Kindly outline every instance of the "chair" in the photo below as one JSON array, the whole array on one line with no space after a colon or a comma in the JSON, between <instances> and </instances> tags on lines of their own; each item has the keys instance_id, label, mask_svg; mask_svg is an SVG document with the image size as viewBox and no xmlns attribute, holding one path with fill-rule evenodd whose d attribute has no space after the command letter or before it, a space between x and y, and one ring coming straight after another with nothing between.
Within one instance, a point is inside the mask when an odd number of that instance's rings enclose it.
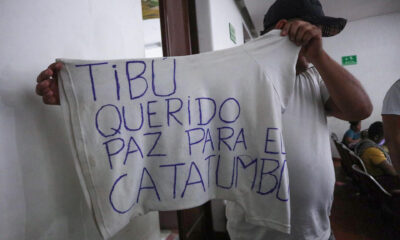
<instances>
[{"instance_id":1,"label":"chair","mask_svg":"<svg viewBox=\"0 0 400 240\"><path fill-rule=\"evenodd\" d=\"M331 136L334 143L336 147L336 149L337 149L341 159L345 158L344 157L343 149L341 145L341 143L334 139L335 138Z\"/></svg>"},{"instance_id":2,"label":"chair","mask_svg":"<svg viewBox=\"0 0 400 240\"><path fill-rule=\"evenodd\" d=\"M364 190L372 199L378 202L383 202L390 198L392 195L381 186L378 182L378 181L365 171L361 169L358 165L354 164L352 165L353 175L360 186L360 188Z\"/></svg>"},{"instance_id":3,"label":"chair","mask_svg":"<svg viewBox=\"0 0 400 240\"><path fill-rule=\"evenodd\" d=\"M351 166L355 176L359 179L359 183L361 184L362 188L366 190L368 195L375 204L377 204L381 211L383 218L387 219L387 223L391 225L395 229L399 229L400 225L400 194L399 189L385 189L376 179L366 172L361 169L358 165L355 164Z\"/></svg>"},{"instance_id":4,"label":"chair","mask_svg":"<svg viewBox=\"0 0 400 240\"><path fill-rule=\"evenodd\" d=\"M350 158L353 166L355 163L362 171L367 172L367 170L364 163L360 157L352 151L350 151Z\"/></svg>"},{"instance_id":5,"label":"chair","mask_svg":"<svg viewBox=\"0 0 400 240\"><path fill-rule=\"evenodd\" d=\"M341 165L344 171L347 176L353 179L352 168L351 170L352 165L351 154L351 150L347 148L344 144L337 142L336 141L337 146L341 159Z\"/></svg>"},{"instance_id":6,"label":"chair","mask_svg":"<svg viewBox=\"0 0 400 240\"><path fill-rule=\"evenodd\" d=\"M352 165L355 164L362 170L366 173L366 168L362 160L351 150L342 143L337 142L339 141L334 141L340 155L341 159L341 165L346 175L349 177L359 186L358 180L354 175L352 168Z\"/></svg>"}]
</instances>

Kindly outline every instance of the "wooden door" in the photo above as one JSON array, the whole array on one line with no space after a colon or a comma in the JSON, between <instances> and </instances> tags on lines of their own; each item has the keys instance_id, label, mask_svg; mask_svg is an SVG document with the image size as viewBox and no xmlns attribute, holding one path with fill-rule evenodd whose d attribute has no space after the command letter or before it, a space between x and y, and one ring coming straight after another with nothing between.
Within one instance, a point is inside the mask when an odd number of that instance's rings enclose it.
<instances>
[{"instance_id":1,"label":"wooden door","mask_svg":"<svg viewBox=\"0 0 400 240\"><path fill-rule=\"evenodd\" d=\"M160 12L162 39L163 50L164 56L179 56L199 53L198 45L197 30L195 4L195 0L160 0ZM208 202L201 206L187 210L177 211L177 215L180 240L213 240L214 236L211 211L211 203Z\"/></svg>"}]
</instances>

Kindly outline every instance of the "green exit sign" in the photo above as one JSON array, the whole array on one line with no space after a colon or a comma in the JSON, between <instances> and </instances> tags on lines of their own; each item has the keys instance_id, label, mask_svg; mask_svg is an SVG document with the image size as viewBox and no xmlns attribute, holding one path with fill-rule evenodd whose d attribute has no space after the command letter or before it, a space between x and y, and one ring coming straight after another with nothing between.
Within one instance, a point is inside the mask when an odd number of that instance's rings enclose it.
<instances>
[{"instance_id":1,"label":"green exit sign","mask_svg":"<svg viewBox=\"0 0 400 240\"><path fill-rule=\"evenodd\" d=\"M230 40L231 38L232 42L236 44L236 35L234 26L230 23L229 24Z\"/></svg>"},{"instance_id":2,"label":"green exit sign","mask_svg":"<svg viewBox=\"0 0 400 240\"><path fill-rule=\"evenodd\" d=\"M357 55L352 55L350 56L343 56L342 59L342 65L353 65L357 64Z\"/></svg>"}]
</instances>

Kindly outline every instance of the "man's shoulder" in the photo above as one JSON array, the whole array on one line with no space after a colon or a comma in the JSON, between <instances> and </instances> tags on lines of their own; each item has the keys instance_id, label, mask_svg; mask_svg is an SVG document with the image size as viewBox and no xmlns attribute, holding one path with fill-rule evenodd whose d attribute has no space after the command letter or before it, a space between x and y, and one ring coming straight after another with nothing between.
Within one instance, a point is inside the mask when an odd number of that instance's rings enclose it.
<instances>
[{"instance_id":1,"label":"man's shoulder","mask_svg":"<svg viewBox=\"0 0 400 240\"><path fill-rule=\"evenodd\" d=\"M399 79L390 87L385 96L383 102L382 110L381 114L383 115L387 114L400 115L400 79Z\"/></svg>"},{"instance_id":2,"label":"man's shoulder","mask_svg":"<svg viewBox=\"0 0 400 240\"><path fill-rule=\"evenodd\" d=\"M378 154L382 153L380 149L378 147L372 146L370 148L369 146L366 150L366 153L373 154Z\"/></svg>"},{"instance_id":3,"label":"man's shoulder","mask_svg":"<svg viewBox=\"0 0 400 240\"><path fill-rule=\"evenodd\" d=\"M384 154L378 147L372 146L368 148L367 148L364 153L367 157L369 157L373 159L380 160L384 160L386 159Z\"/></svg>"},{"instance_id":4,"label":"man's shoulder","mask_svg":"<svg viewBox=\"0 0 400 240\"><path fill-rule=\"evenodd\" d=\"M397 95L400 91L400 79L399 79L394 83L392 85L387 92L387 94L385 95L395 94Z\"/></svg>"}]
</instances>

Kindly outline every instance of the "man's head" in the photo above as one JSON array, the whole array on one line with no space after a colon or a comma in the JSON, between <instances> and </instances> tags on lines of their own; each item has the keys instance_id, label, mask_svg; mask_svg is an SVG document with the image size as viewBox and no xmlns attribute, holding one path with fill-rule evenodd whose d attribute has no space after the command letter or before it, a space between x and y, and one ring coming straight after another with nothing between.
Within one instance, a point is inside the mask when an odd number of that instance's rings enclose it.
<instances>
[{"instance_id":1,"label":"man's head","mask_svg":"<svg viewBox=\"0 0 400 240\"><path fill-rule=\"evenodd\" d=\"M346 24L347 20L340 18L334 18L325 16L320 3L318 0L277 0L269 9L264 18L264 29L261 34L268 32L273 29L283 29L288 22L294 20L300 20L311 23L321 29L322 36L326 37L336 35L343 29ZM296 74L306 71L309 65L309 59L306 58L304 54L304 48L302 48L299 55L296 65Z\"/></svg>"},{"instance_id":2,"label":"man's head","mask_svg":"<svg viewBox=\"0 0 400 240\"><path fill-rule=\"evenodd\" d=\"M342 18L338 18L328 17L324 14L321 3L317 0L277 0L268 10L264 17L264 30L260 33L263 34L275 28L277 23L281 20L300 19L313 24L320 27L322 31L322 36L325 37L333 36L337 34L342 31L346 24L348 20Z\"/></svg>"},{"instance_id":3,"label":"man's head","mask_svg":"<svg viewBox=\"0 0 400 240\"><path fill-rule=\"evenodd\" d=\"M353 131L358 132L361 130L361 121L349 121L350 125L350 127Z\"/></svg>"},{"instance_id":4,"label":"man's head","mask_svg":"<svg viewBox=\"0 0 400 240\"><path fill-rule=\"evenodd\" d=\"M368 138L377 143L381 142L383 140L384 136L383 123L379 121L372 123L368 129Z\"/></svg>"}]
</instances>

